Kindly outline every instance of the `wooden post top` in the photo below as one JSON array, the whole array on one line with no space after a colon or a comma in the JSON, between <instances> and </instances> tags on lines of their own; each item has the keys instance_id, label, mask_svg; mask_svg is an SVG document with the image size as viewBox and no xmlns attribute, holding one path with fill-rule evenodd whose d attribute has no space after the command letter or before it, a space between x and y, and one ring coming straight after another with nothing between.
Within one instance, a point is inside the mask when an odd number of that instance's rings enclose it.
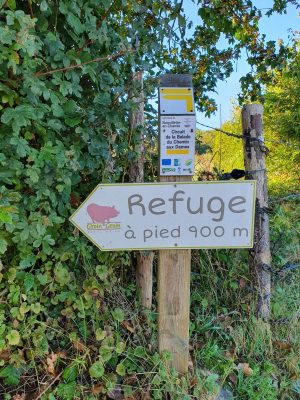
<instances>
[{"instance_id":1,"label":"wooden post top","mask_svg":"<svg viewBox=\"0 0 300 400\"><path fill-rule=\"evenodd\" d=\"M259 103L254 103L252 104L248 104L243 106L243 112L247 112L251 115L259 114L262 115L263 113L263 105Z\"/></svg>"},{"instance_id":2,"label":"wooden post top","mask_svg":"<svg viewBox=\"0 0 300 400\"><path fill-rule=\"evenodd\" d=\"M166 87L189 87L193 86L192 81L192 75L190 74L164 74L166 75L162 75L159 79L159 86Z\"/></svg>"}]
</instances>

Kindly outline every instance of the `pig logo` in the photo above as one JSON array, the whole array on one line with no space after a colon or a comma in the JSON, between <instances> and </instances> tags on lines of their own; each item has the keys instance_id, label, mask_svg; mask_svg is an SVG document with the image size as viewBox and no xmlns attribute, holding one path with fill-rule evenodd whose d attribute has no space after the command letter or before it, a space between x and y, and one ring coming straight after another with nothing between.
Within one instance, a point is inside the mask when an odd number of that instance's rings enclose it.
<instances>
[{"instance_id":1,"label":"pig logo","mask_svg":"<svg viewBox=\"0 0 300 400\"><path fill-rule=\"evenodd\" d=\"M103 224L111 222L110 221L110 219L117 217L119 215L119 211L117 210L116 210L115 206L109 207L111 206L102 206L92 203L87 206L87 212L93 223Z\"/></svg>"}]
</instances>

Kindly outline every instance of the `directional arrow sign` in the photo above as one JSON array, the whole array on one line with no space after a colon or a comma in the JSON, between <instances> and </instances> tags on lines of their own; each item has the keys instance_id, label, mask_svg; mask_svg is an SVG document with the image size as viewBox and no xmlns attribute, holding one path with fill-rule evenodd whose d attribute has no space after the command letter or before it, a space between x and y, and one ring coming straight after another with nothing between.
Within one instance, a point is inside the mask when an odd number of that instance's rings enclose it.
<instances>
[{"instance_id":1,"label":"directional arrow sign","mask_svg":"<svg viewBox=\"0 0 300 400\"><path fill-rule=\"evenodd\" d=\"M122 250L184 248L249 248L253 246L253 237L255 194L255 181L228 181L220 182L153 183L145 184L102 184L97 187L71 217L70 221L97 246L102 250Z\"/></svg>"}]
</instances>

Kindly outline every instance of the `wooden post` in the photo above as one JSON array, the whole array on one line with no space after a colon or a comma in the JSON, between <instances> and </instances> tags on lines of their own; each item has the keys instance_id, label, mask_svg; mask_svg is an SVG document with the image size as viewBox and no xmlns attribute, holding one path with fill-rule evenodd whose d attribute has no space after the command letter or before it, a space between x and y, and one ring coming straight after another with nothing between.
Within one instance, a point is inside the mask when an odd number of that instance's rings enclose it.
<instances>
[{"instance_id":1,"label":"wooden post","mask_svg":"<svg viewBox=\"0 0 300 400\"><path fill-rule=\"evenodd\" d=\"M169 351L172 357L171 364L180 374L185 374L188 370L189 346L189 319L190 297L191 250L177 250L170 249L159 251L158 280L158 322L159 344L159 351ZM192 79L191 75L174 75L168 74L161 77L160 87L192 87ZM160 176L160 182L171 182L192 181L192 176Z\"/></svg>"},{"instance_id":2,"label":"wooden post","mask_svg":"<svg viewBox=\"0 0 300 400\"><path fill-rule=\"evenodd\" d=\"M246 179L252 179L256 180L256 208L254 238L254 246L250 253L250 269L253 281L258 290L257 315L265 320L269 319L270 315L270 306L271 284L270 266L271 260L269 232L269 219L266 210L268 206L268 199L266 169L265 154L264 137L262 120L263 108L262 104L251 104L243 107L242 114L242 121L244 140L244 160L246 175Z\"/></svg>"},{"instance_id":3,"label":"wooden post","mask_svg":"<svg viewBox=\"0 0 300 400\"><path fill-rule=\"evenodd\" d=\"M130 112L129 121L129 126L131 133L138 128L140 129L140 135L139 140L135 148L135 151L139 157L130 165L129 176L130 174L130 181L140 183L144 181L144 155L145 151L144 146L144 128L145 124L144 113L143 77L143 71L138 71L133 74L133 81L139 83L140 87L139 96L134 96L132 93L132 100L137 104L137 108ZM138 289L141 303L144 308L151 309L152 301L152 287L153 265L154 251L141 251L135 253L137 262L136 269L136 282Z\"/></svg>"}]
</instances>

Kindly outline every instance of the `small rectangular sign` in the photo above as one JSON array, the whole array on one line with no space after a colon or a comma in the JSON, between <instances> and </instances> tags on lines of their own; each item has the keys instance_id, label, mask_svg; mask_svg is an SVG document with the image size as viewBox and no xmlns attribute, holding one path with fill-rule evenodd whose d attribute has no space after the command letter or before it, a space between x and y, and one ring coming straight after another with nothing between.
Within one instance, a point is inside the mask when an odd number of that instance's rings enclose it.
<instances>
[{"instance_id":1,"label":"small rectangular sign","mask_svg":"<svg viewBox=\"0 0 300 400\"><path fill-rule=\"evenodd\" d=\"M159 107L161 115L195 114L194 98L193 93L193 87L159 87Z\"/></svg>"},{"instance_id":2,"label":"small rectangular sign","mask_svg":"<svg viewBox=\"0 0 300 400\"><path fill-rule=\"evenodd\" d=\"M127 184L100 184L88 197L70 218L71 222L97 246L102 250L125 250L183 248L189 249L196 248L253 248L254 211L255 207L255 181L231 181L211 182Z\"/></svg>"},{"instance_id":3,"label":"small rectangular sign","mask_svg":"<svg viewBox=\"0 0 300 400\"><path fill-rule=\"evenodd\" d=\"M185 175L193 175L194 173L195 134L196 128L196 120L194 115L172 115L168 116L160 116L160 176Z\"/></svg>"}]
</instances>

